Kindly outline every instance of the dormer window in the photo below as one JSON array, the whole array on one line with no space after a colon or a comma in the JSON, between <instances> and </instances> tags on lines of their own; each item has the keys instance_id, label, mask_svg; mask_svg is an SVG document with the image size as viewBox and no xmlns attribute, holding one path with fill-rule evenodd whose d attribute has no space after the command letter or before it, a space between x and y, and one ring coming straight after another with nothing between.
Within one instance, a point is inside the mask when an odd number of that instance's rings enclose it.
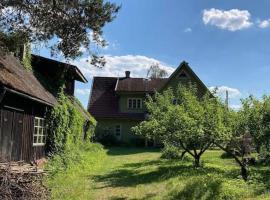
<instances>
[{"instance_id":1,"label":"dormer window","mask_svg":"<svg viewBox=\"0 0 270 200\"><path fill-rule=\"evenodd\" d=\"M141 109L142 107L142 99L140 98L128 98L128 100L127 105L128 109Z\"/></svg>"}]
</instances>

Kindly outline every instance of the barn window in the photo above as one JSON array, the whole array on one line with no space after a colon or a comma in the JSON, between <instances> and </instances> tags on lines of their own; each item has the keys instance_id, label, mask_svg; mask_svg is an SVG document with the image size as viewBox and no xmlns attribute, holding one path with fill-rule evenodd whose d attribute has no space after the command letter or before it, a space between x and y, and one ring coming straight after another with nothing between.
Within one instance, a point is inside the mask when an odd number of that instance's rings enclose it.
<instances>
[{"instance_id":1,"label":"barn window","mask_svg":"<svg viewBox=\"0 0 270 200\"><path fill-rule=\"evenodd\" d=\"M45 123L45 119L43 118L35 117L34 122L34 128L33 141L33 145L36 146L41 146L45 145L46 140L46 136L47 128Z\"/></svg>"}]
</instances>

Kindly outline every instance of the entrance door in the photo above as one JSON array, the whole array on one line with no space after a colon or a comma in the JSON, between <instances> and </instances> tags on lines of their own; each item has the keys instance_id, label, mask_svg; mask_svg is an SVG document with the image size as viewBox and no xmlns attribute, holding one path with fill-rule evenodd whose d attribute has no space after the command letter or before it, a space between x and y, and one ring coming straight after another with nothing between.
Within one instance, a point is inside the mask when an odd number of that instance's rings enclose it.
<instances>
[{"instance_id":1,"label":"entrance door","mask_svg":"<svg viewBox=\"0 0 270 200\"><path fill-rule=\"evenodd\" d=\"M23 129L23 113L11 109L7 109L3 108L1 111L1 129L0 134L1 132L0 139L0 160L3 161L16 161L21 160L22 137Z\"/></svg>"}]
</instances>

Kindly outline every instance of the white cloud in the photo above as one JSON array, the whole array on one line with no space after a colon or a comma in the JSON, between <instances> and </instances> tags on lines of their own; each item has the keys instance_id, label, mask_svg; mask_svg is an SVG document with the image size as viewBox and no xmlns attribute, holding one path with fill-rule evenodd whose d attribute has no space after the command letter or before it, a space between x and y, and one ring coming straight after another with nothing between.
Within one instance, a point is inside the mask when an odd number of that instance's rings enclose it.
<instances>
[{"instance_id":1,"label":"white cloud","mask_svg":"<svg viewBox=\"0 0 270 200\"><path fill-rule=\"evenodd\" d=\"M241 104L231 104L233 105L229 105L229 107L235 110L239 110L243 107L242 106Z\"/></svg>"},{"instance_id":2,"label":"white cloud","mask_svg":"<svg viewBox=\"0 0 270 200\"><path fill-rule=\"evenodd\" d=\"M185 33L192 32L192 29L189 27L184 30Z\"/></svg>"},{"instance_id":3,"label":"white cloud","mask_svg":"<svg viewBox=\"0 0 270 200\"><path fill-rule=\"evenodd\" d=\"M270 25L270 19L266 19L268 20L259 21L261 20L258 21L258 26L261 28L268 28Z\"/></svg>"},{"instance_id":4,"label":"white cloud","mask_svg":"<svg viewBox=\"0 0 270 200\"><path fill-rule=\"evenodd\" d=\"M79 95L85 96L86 94L88 96L90 93L90 89L79 89L79 88L75 90L75 93Z\"/></svg>"},{"instance_id":5,"label":"white cloud","mask_svg":"<svg viewBox=\"0 0 270 200\"><path fill-rule=\"evenodd\" d=\"M203 21L205 25L210 25L215 26L219 28L231 31L235 31L240 30L247 28L249 28L253 24L250 20L251 15L250 15L249 11L245 10L232 9L230 10L221 10L213 8L206 10L203 11Z\"/></svg>"},{"instance_id":6,"label":"white cloud","mask_svg":"<svg viewBox=\"0 0 270 200\"><path fill-rule=\"evenodd\" d=\"M101 69L98 68L93 66L88 62L86 58L82 58L72 63L79 67L86 77L91 78L95 76L118 77L117 76L121 77L125 76L125 71L131 71L131 77L146 77L147 73L147 71L152 64L159 63L160 67L166 70L170 75L174 70L174 68L173 68L167 64L153 58L148 57L140 55L131 55L117 56L105 55L106 63L106 65Z\"/></svg>"},{"instance_id":7,"label":"white cloud","mask_svg":"<svg viewBox=\"0 0 270 200\"><path fill-rule=\"evenodd\" d=\"M224 99L226 96L226 91L228 91L229 98L232 99L236 99L241 97L242 95L240 91L238 89L229 87L228 86L224 86L216 87L212 86L213 87L209 87L210 92L211 91L213 91L217 88L217 95Z\"/></svg>"}]
</instances>

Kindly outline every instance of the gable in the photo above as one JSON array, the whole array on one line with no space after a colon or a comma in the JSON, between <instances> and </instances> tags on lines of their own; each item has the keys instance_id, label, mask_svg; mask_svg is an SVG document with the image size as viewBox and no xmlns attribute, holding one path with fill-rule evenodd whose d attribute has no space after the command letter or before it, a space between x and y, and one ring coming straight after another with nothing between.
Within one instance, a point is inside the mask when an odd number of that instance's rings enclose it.
<instances>
[{"instance_id":1,"label":"gable","mask_svg":"<svg viewBox=\"0 0 270 200\"><path fill-rule=\"evenodd\" d=\"M197 86L199 94L201 95L205 94L208 90L208 89L205 85L194 72L189 66L187 62L183 61L179 66L171 75L168 79L166 83L164 85L160 90L161 91L163 91L169 88L175 89L177 88L179 84L186 84L191 82L193 84Z\"/></svg>"}]
</instances>

